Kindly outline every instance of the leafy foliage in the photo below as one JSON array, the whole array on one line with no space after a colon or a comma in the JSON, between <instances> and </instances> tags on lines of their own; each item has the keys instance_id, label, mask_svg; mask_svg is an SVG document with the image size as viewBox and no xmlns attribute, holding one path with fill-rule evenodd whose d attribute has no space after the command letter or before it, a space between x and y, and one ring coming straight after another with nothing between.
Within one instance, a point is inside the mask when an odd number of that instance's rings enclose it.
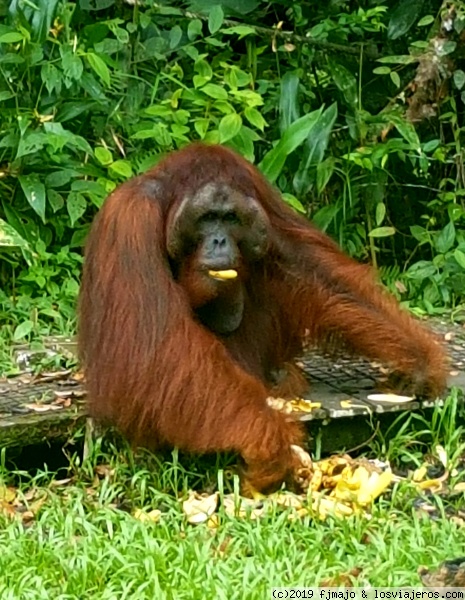
<instances>
[{"instance_id":1,"label":"leafy foliage","mask_svg":"<svg viewBox=\"0 0 465 600\"><path fill-rule=\"evenodd\" d=\"M122 181L154 165L164 153L196 139L227 144L259 164L292 206L310 216L358 259L370 259L376 266L398 265L401 284L394 288L404 301L414 301L429 313L462 303L465 286L465 177L463 148L465 81L461 43L465 26L465 4L431 0L386 0L382 5L365 0L356 5L346 0L328 3L244 0L192 1L187 10L180 0L135 3L111 0L39 0L34 3L15 0L5 7L0 31L0 286L0 305L15 338L28 337L40 330L72 327L81 251L90 221L108 193Z\"/></svg>"}]
</instances>

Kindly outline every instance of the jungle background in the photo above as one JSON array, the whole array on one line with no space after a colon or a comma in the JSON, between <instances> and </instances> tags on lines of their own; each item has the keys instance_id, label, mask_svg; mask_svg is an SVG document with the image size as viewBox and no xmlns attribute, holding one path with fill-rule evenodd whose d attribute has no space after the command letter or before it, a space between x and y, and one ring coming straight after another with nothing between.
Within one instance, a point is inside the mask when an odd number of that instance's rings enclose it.
<instances>
[{"instance_id":1,"label":"jungle background","mask_svg":"<svg viewBox=\"0 0 465 600\"><path fill-rule=\"evenodd\" d=\"M107 195L121 182L152 167L166 153L194 140L227 144L258 165L292 205L338 241L354 258L374 264L382 280L404 304L428 315L452 310L459 315L465 292L464 44L465 38L465 2L428 0L345 1L235 0L150 1L94 0L14 0L0 2L0 277L1 364L8 372L10 344L38 340L51 333L73 333L83 247L90 222Z\"/></svg>"}]
</instances>

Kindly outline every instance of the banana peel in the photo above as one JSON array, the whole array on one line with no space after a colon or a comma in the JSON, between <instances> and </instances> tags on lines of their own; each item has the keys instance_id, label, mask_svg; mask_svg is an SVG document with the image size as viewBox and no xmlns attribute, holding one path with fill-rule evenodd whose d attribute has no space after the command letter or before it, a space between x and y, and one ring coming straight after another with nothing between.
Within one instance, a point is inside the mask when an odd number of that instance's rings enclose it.
<instances>
[{"instance_id":1,"label":"banana peel","mask_svg":"<svg viewBox=\"0 0 465 600\"><path fill-rule=\"evenodd\" d=\"M346 517L368 509L379 496L389 487L393 480L392 471L388 468L384 470L368 460L363 459L355 460L347 455L336 455L329 458L313 463L313 474L309 486L309 496L312 501L312 508L323 520L330 514L339 517Z\"/></svg>"},{"instance_id":2,"label":"banana peel","mask_svg":"<svg viewBox=\"0 0 465 600\"><path fill-rule=\"evenodd\" d=\"M229 270L209 270L208 272L209 276L215 279L220 280L225 280L223 281L236 279L238 277L238 273L236 270L232 269L227 269Z\"/></svg>"},{"instance_id":3,"label":"banana peel","mask_svg":"<svg viewBox=\"0 0 465 600\"><path fill-rule=\"evenodd\" d=\"M267 496L257 493L251 498L245 498L235 494L227 494L221 499L224 514L233 518L246 518L254 520L273 513L276 508L281 508L289 511L288 519L293 520L308 517L324 520L331 516L335 518L347 518L353 515L367 513L375 500L386 491L393 481L394 477L390 468L382 468L375 463L365 459L353 459L347 455L338 455L316 462L312 462L309 455L297 445L290 448L301 466L296 469L295 478L300 480L305 474L307 478L307 494L294 494L288 491L280 491ZM183 511L189 523L197 525L204 522L209 527L217 527L222 513L217 514L220 498L218 493L209 495L192 492L183 504Z\"/></svg>"},{"instance_id":4,"label":"banana peel","mask_svg":"<svg viewBox=\"0 0 465 600\"><path fill-rule=\"evenodd\" d=\"M321 402L313 402L305 400L301 398L286 399L274 397L269 397L267 400L267 404L273 409L285 414L298 413L310 413L321 408Z\"/></svg>"}]
</instances>

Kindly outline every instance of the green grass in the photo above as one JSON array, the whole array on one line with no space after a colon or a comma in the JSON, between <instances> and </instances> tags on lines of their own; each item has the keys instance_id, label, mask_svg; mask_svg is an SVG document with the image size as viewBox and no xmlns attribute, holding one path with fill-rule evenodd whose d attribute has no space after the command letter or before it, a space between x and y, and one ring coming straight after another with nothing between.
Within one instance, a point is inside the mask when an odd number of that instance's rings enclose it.
<instances>
[{"instance_id":1,"label":"green grass","mask_svg":"<svg viewBox=\"0 0 465 600\"><path fill-rule=\"evenodd\" d=\"M355 567L363 569L356 585L369 583L374 586L419 585L416 570L419 564L433 565L439 561L463 553L463 533L449 521L417 520L408 509L405 515L389 511L389 505L381 505L371 521L360 519L314 524L308 521L288 523L286 512L257 522L227 519L213 532L205 526L186 526L179 507L168 508L160 523L147 525L136 521L131 515L111 508L105 502L89 507L83 494L74 489L67 498L51 498L34 524L25 531L20 524L10 524L1 532L0 577L0 597L5 600L15 599L154 598L228 598L268 598L271 586L316 586L329 577L343 574Z\"/></svg>"},{"instance_id":2,"label":"green grass","mask_svg":"<svg viewBox=\"0 0 465 600\"><path fill-rule=\"evenodd\" d=\"M228 517L220 512L219 526L213 530L205 524L193 526L186 522L181 503L189 488L210 490L217 488L219 472L223 474L226 488L232 487L227 458L198 460L173 454L162 458L146 452L133 453L123 444L99 440L91 450L91 456L80 465L80 451L71 457L69 472L72 481L63 482L46 472L31 474L0 467L0 486L12 485L20 490L19 501L35 515L32 520L25 519L19 508L15 517L0 516L0 600L129 599L269 599L272 586L318 586L329 579L343 576L355 568L360 569L355 585L390 586L419 585L418 565L435 567L440 561L464 555L464 530L445 515L441 498L428 498L438 508L439 518L435 520L416 512L414 505L419 493L408 483L398 484L374 506L372 515L314 522L309 517L291 521L287 510L279 509L259 520ZM387 444L385 436L376 440L377 454L382 447L399 460L419 462L421 448L424 453L434 452L434 444L440 442L456 465L460 464L465 438L457 420L457 402L454 396L445 409L435 411L428 430L425 422L418 427L418 417L405 417L396 437ZM139 508L162 510L161 519L156 523L141 522L132 515ZM455 500L456 504L463 503L463 497Z\"/></svg>"}]
</instances>

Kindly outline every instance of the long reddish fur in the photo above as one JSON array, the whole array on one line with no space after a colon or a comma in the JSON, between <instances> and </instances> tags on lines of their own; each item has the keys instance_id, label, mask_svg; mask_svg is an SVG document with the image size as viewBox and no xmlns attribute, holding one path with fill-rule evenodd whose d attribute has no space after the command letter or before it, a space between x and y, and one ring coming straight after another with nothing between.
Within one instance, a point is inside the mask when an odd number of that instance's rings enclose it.
<instances>
[{"instance_id":1,"label":"long reddish fur","mask_svg":"<svg viewBox=\"0 0 465 600\"><path fill-rule=\"evenodd\" d=\"M445 387L445 361L443 351L430 334L397 305L377 284L370 269L345 256L333 241L288 207L255 167L226 147L194 144L172 154L147 173L123 184L108 198L93 224L88 240L80 299L80 353L85 370L92 415L115 424L135 443L156 446L167 444L198 453L229 450L239 451L246 464L248 481L260 490L286 479L294 465L290 445L302 442L301 426L268 407L266 400L271 388L266 373L290 360L300 352L304 335L317 346L338 339L352 352L385 362L407 377L417 390L434 396ZM210 181L222 181L259 200L269 216L272 231L269 252L262 261L248 266L247 299L243 322L236 332L225 338L218 337L195 320L187 291L171 274L165 243L167 227L183 197Z\"/></svg>"}]
</instances>

